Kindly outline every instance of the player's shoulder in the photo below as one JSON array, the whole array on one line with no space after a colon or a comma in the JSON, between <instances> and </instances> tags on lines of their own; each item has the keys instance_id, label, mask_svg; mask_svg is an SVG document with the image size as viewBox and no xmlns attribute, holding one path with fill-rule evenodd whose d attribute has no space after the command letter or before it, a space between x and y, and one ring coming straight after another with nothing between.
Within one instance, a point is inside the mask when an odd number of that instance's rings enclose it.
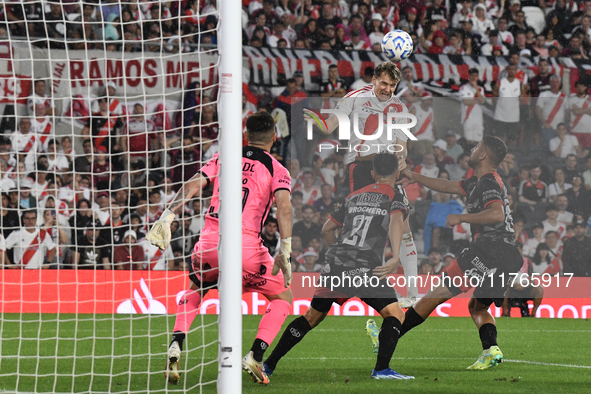
<instances>
[{"instance_id":1,"label":"player's shoulder","mask_svg":"<svg viewBox=\"0 0 591 394\"><path fill-rule=\"evenodd\" d=\"M374 85L370 84L365 86L359 89L355 90L354 90L348 93L344 96L345 99L349 98L362 97L371 97L371 89L372 91Z\"/></svg>"}]
</instances>

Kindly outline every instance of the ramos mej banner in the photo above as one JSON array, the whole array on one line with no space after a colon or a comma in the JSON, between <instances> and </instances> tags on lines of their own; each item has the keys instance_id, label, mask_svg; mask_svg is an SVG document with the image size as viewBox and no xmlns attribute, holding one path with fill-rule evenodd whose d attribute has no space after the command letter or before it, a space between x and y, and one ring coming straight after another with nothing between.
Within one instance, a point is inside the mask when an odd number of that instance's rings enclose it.
<instances>
[{"instance_id":1,"label":"ramos mej banner","mask_svg":"<svg viewBox=\"0 0 591 394\"><path fill-rule=\"evenodd\" d=\"M186 272L170 271L101 271L79 270L6 270L0 270L0 313L53 313L160 314L176 314L176 304L190 283ZM539 285L544 287L544 297L536 317L561 318L591 318L591 297L589 293L591 278L552 277L545 281L541 281ZM291 313L297 315L305 313L312 299L319 274L295 273L292 283L294 298ZM341 305L334 305L329 314L345 316L377 316L377 312L358 299L354 298ZM242 313L250 315L263 315L269 302L263 296L257 293L245 293L242 298ZM468 316L467 297L452 299L441 305L433 312L433 316ZM210 290L200 306L200 314L219 314L218 291ZM424 294L437 280L434 276L419 275L418 280L419 294ZM390 280L394 288L404 295L406 293L403 275L392 275ZM495 316L501 316L501 309L492 306L490 312ZM586 298L579 298L581 294L586 294Z\"/></svg>"},{"instance_id":2,"label":"ramos mej banner","mask_svg":"<svg viewBox=\"0 0 591 394\"><path fill-rule=\"evenodd\" d=\"M97 94L102 86L106 85L107 81L114 81L118 88L118 96L143 98L153 97L182 100L181 93L185 88L198 81L203 88L211 87L217 83L218 56L189 53L163 55L159 52L152 54L148 52L109 52L94 50L72 50L40 49L26 45L16 44L11 47L12 58L11 64L13 75L28 79L44 78L50 81L52 93L55 98L67 98L79 95ZM6 62L0 49L0 63ZM5 64L0 64L0 72L6 69ZM30 84L24 95L30 95Z\"/></svg>"},{"instance_id":3,"label":"ramos mej banner","mask_svg":"<svg viewBox=\"0 0 591 394\"><path fill-rule=\"evenodd\" d=\"M333 51L243 47L243 53L248 58L250 66L249 84L267 86L285 86L285 80L291 77L295 71L302 71L305 89L309 91L317 91L322 83L328 80L328 65L337 64L340 78L349 86L362 76L366 67L374 67L383 62L389 61L383 54L370 51ZM467 81L470 68L478 68L480 81L484 82L486 91L491 91L490 82L498 80L500 74L508 63L508 59L504 57L424 54L415 54L408 59L398 64L400 68L410 66L413 70L414 79L429 84L434 88L443 89L441 93L458 91L462 81ZM520 67L533 76L537 73L537 64L526 58L522 58ZM551 58L551 71L562 77L564 72L564 66Z\"/></svg>"}]
</instances>

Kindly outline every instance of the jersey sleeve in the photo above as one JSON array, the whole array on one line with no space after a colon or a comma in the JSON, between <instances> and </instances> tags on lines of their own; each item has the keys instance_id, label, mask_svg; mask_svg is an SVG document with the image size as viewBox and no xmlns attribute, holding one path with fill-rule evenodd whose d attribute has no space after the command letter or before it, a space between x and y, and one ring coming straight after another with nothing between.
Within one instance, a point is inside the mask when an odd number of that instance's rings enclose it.
<instances>
[{"instance_id":1,"label":"jersey sleeve","mask_svg":"<svg viewBox=\"0 0 591 394\"><path fill-rule=\"evenodd\" d=\"M334 108L338 110L344 112L349 115L353 110L353 105L355 101L356 97L353 95L348 97L346 96L344 97L340 100Z\"/></svg>"},{"instance_id":2,"label":"jersey sleeve","mask_svg":"<svg viewBox=\"0 0 591 394\"><path fill-rule=\"evenodd\" d=\"M56 248L56 245L53 240L49 233L46 233L43 241L43 245L47 248L48 251Z\"/></svg>"},{"instance_id":3,"label":"jersey sleeve","mask_svg":"<svg viewBox=\"0 0 591 394\"><path fill-rule=\"evenodd\" d=\"M461 188L465 196L472 190L476 184L478 180L476 176L463 180L459 181L460 188Z\"/></svg>"},{"instance_id":4,"label":"jersey sleeve","mask_svg":"<svg viewBox=\"0 0 591 394\"><path fill-rule=\"evenodd\" d=\"M481 194L482 198L482 203L485 209L489 204L495 202L503 202L502 192L502 188L500 184L496 180L482 177L478 186L482 190L479 190Z\"/></svg>"},{"instance_id":5,"label":"jersey sleeve","mask_svg":"<svg viewBox=\"0 0 591 394\"><path fill-rule=\"evenodd\" d=\"M346 212L346 208L345 204L343 204L331 214L329 215L329 219L336 223L338 226L342 227L345 219Z\"/></svg>"},{"instance_id":6,"label":"jersey sleeve","mask_svg":"<svg viewBox=\"0 0 591 394\"><path fill-rule=\"evenodd\" d=\"M459 92L460 96L462 99L466 99L473 98L473 95L466 86L467 85L463 85L460 89Z\"/></svg>"},{"instance_id":7,"label":"jersey sleeve","mask_svg":"<svg viewBox=\"0 0 591 394\"><path fill-rule=\"evenodd\" d=\"M199 171L207 180L207 185L206 187L210 185L212 179L216 177L218 172L218 165L219 153L216 153Z\"/></svg>"},{"instance_id":8,"label":"jersey sleeve","mask_svg":"<svg viewBox=\"0 0 591 394\"><path fill-rule=\"evenodd\" d=\"M14 231L5 239L4 246L8 249L12 249L19 241L20 232L18 231Z\"/></svg>"},{"instance_id":9,"label":"jersey sleeve","mask_svg":"<svg viewBox=\"0 0 591 394\"><path fill-rule=\"evenodd\" d=\"M274 174L272 182L272 194L279 190L286 190L291 193L291 177L287 169L277 162L274 162Z\"/></svg>"},{"instance_id":10,"label":"jersey sleeve","mask_svg":"<svg viewBox=\"0 0 591 394\"><path fill-rule=\"evenodd\" d=\"M390 215L391 215L396 212L400 212L403 214L403 218L406 219L408 215L408 204L404 202L405 198L404 195L400 193L395 193L391 203L390 206Z\"/></svg>"}]
</instances>

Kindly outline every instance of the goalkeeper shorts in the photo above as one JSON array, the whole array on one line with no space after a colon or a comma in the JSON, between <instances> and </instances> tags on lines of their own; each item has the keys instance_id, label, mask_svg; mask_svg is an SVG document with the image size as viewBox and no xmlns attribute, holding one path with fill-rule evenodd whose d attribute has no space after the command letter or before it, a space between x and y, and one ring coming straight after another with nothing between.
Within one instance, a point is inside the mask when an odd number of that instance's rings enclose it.
<instances>
[{"instance_id":1,"label":"goalkeeper shorts","mask_svg":"<svg viewBox=\"0 0 591 394\"><path fill-rule=\"evenodd\" d=\"M283 275L281 271L275 276L271 274L274 264L274 260L258 237L250 234L243 234L242 245L242 271L243 293L250 292L258 292L265 295L277 295L285 290ZM204 289L217 286L219 275L218 244L219 235L216 231L202 235L194 247L190 277L195 284Z\"/></svg>"}]
</instances>

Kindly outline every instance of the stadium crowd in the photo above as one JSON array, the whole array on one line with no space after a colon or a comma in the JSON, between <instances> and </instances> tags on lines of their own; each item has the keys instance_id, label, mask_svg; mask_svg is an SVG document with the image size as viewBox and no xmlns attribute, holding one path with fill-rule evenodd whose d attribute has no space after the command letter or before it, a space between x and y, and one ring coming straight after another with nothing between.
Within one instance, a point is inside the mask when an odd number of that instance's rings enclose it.
<instances>
[{"instance_id":1,"label":"stadium crowd","mask_svg":"<svg viewBox=\"0 0 591 394\"><path fill-rule=\"evenodd\" d=\"M510 151L498 171L510 193L516 238L522 243L524 257L532 272L573 272L577 276L591 276L591 153L591 111L588 106L588 81L581 78L572 97L564 96L562 82L545 57L586 58L591 45L591 1L577 2L512 1L453 2L413 0L377 2L243 0L243 41L245 45L329 50L333 49L378 50L382 35L395 28L410 32L417 53L508 56L509 64L496 81L492 96L497 99L492 120L483 113L485 102L491 101L473 69L459 91L463 119L456 129L440 130L432 95L406 66L396 92L420 121L413 131L419 140L409 146L408 168L426 175L458 180L470 177L469 151L484 133L494 133L507 141ZM14 125L4 121L0 146L0 171L2 195L2 243L6 267L117 269L186 269L208 207L207 194L191 202L172 225L172 244L164 253L144 240L146 232L184 181L190 178L217 150L218 129L215 90L204 91L198 84L187 87L181 110L172 118L162 111L148 115L140 102L128 108L114 84L107 83L84 121L80 141L73 141L70 135L55 135L54 125L61 120L46 80L35 80L27 106L28 116L20 116ZM193 51L216 45L217 1L86 1L50 2L4 3L0 15L0 35L27 39L38 47L124 51ZM278 143L273 153L292 173L292 203L294 214L292 261L294 271L313 272L321 270L325 248L320 229L330 213L345 198L348 188L343 154L302 149L290 130L291 100L315 96L338 98L371 82L373 71L369 66L359 80L347 87L333 66L318 92L306 89L301 71L296 71L281 90L245 85L243 99L243 119L257 110L270 111L278 121ZM470 241L469 226L445 227L446 214L464 212L463 198L434 192L413 184L405 188L413 207L411 226L424 260L419 262L419 273L440 273ZM273 256L278 250L277 221L270 215L261 237ZM526 57L537 63L537 72L521 67L521 60ZM341 144L331 137L323 137L322 143ZM24 241L40 252L29 253Z\"/></svg>"}]
</instances>

